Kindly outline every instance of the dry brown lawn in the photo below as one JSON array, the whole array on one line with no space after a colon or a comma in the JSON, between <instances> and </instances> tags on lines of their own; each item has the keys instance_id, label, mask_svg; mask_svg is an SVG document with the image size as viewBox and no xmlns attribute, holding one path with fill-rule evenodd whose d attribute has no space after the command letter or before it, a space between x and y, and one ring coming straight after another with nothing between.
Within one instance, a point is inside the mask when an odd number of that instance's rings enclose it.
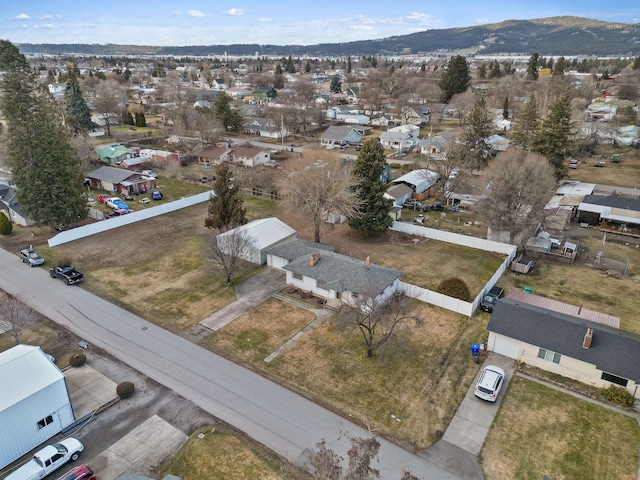
<instances>
[{"instance_id":1,"label":"dry brown lawn","mask_svg":"<svg viewBox=\"0 0 640 480\"><path fill-rule=\"evenodd\" d=\"M519 377L514 377L491 429L480 456L487 480L517 479L526 480L539 480L545 475L552 479L575 480L635 480L637 476L639 429L635 419L568 395Z\"/></svg>"},{"instance_id":2,"label":"dry brown lawn","mask_svg":"<svg viewBox=\"0 0 640 480\"><path fill-rule=\"evenodd\" d=\"M585 182L631 188L640 187L640 151L629 147L614 148L610 146L601 146L598 152L603 157L597 159L594 157L587 159L588 164L580 163L577 169L569 169L568 173L568 177L573 180L579 180ZM621 162L616 164L609 161L609 158L612 153L617 153L621 154ZM606 166L601 168L592 166L596 160L606 160Z\"/></svg>"}]
</instances>

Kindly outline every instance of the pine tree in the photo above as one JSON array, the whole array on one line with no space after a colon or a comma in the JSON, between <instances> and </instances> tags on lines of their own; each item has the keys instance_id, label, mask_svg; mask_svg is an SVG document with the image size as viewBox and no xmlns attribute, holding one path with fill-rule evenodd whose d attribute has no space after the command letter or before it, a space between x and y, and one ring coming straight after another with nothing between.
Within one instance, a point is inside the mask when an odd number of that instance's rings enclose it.
<instances>
[{"instance_id":1,"label":"pine tree","mask_svg":"<svg viewBox=\"0 0 640 480\"><path fill-rule=\"evenodd\" d=\"M489 147L485 140L491 133L491 120L484 97L480 97L476 102L469 113L466 123L466 127L464 135L464 140L470 153L471 157L477 165L486 164L489 156Z\"/></svg>"},{"instance_id":2,"label":"pine tree","mask_svg":"<svg viewBox=\"0 0 640 480\"><path fill-rule=\"evenodd\" d=\"M233 171L227 164L221 164L216 170L216 177L213 187L215 194L210 197L208 208L208 214L205 220L205 227L224 230L247 223L246 215L246 211L243 205L244 199L238 194L239 188Z\"/></svg>"},{"instance_id":3,"label":"pine tree","mask_svg":"<svg viewBox=\"0 0 640 480\"><path fill-rule=\"evenodd\" d=\"M537 137L540 126L540 115L535 94L532 92L521 113L514 127L511 132L511 136L513 144L520 147L526 151L530 151L535 137Z\"/></svg>"},{"instance_id":4,"label":"pine tree","mask_svg":"<svg viewBox=\"0 0 640 480\"><path fill-rule=\"evenodd\" d=\"M8 119L7 147L8 157L17 189L17 196L21 207L35 222L52 227L74 224L86 217L87 210L83 184L84 176L75 150L70 144L70 134L59 117L51 96L41 93L25 58L14 45L7 41L0 41L0 70L3 74L0 83L0 108Z\"/></svg>"},{"instance_id":5,"label":"pine tree","mask_svg":"<svg viewBox=\"0 0 640 480\"><path fill-rule=\"evenodd\" d=\"M528 63L527 68L527 78L530 80L537 80L539 75L539 66L540 68L539 60L539 56L538 52L534 52L531 56Z\"/></svg>"},{"instance_id":6,"label":"pine tree","mask_svg":"<svg viewBox=\"0 0 640 480\"><path fill-rule=\"evenodd\" d=\"M478 68L477 73L479 79L485 79L487 76L487 67L485 63L484 62L480 64Z\"/></svg>"},{"instance_id":7,"label":"pine tree","mask_svg":"<svg viewBox=\"0 0 640 480\"><path fill-rule=\"evenodd\" d=\"M565 59L562 55L561 57L559 57L553 69L553 76L563 76L565 72L565 67L566 63Z\"/></svg>"},{"instance_id":8,"label":"pine tree","mask_svg":"<svg viewBox=\"0 0 640 480\"><path fill-rule=\"evenodd\" d=\"M330 87L330 91L333 93L340 93L342 90L342 82L339 76L338 75L334 75L331 80Z\"/></svg>"},{"instance_id":9,"label":"pine tree","mask_svg":"<svg viewBox=\"0 0 640 480\"><path fill-rule=\"evenodd\" d=\"M389 213L393 205L392 200L383 197L387 187L380 180L386 166L386 160L383 147L376 139L369 139L363 145L358 155L353 173L357 181L356 192L359 206L357 215L349 221L349 225L354 229L368 235L372 233L386 232L393 222L392 218Z\"/></svg>"},{"instance_id":10,"label":"pine tree","mask_svg":"<svg viewBox=\"0 0 640 480\"><path fill-rule=\"evenodd\" d=\"M221 92L217 97L215 102L214 109L217 118L221 124L224 130L238 130L243 125L243 120L241 112L233 107L233 98L224 92Z\"/></svg>"},{"instance_id":11,"label":"pine tree","mask_svg":"<svg viewBox=\"0 0 640 480\"><path fill-rule=\"evenodd\" d=\"M557 179L561 179L566 173L566 164L565 160L569 156L574 143L575 127L575 122L571 122L571 92L567 91L551 103L549 115L543 120L538 135L534 138L533 149L534 151L546 157L550 164L554 168L555 174Z\"/></svg>"},{"instance_id":12,"label":"pine tree","mask_svg":"<svg viewBox=\"0 0 640 480\"><path fill-rule=\"evenodd\" d=\"M352 63L351 56L348 56L347 65L347 73L349 73L349 75L352 71Z\"/></svg>"},{"instance_id":13,"label":"pine tree","mask_svg":"<svg viewBox=\"0 0 640 480\"><path fill-rule=\"evenodd\" d=\"M446 103L456 94L465 92L469 87L471 83L471 76L469 72L469 66L465 58L460 55L458 55L451 58L445 68L439 83L439 85L443 93L443 101Z\"/></svg>"},{"instance_id":14,"label":"pine tree","mask_svg":"<svg viewBox=\"0 0 640 480\"><path fill-rule=\"evenodd\" d=\"M509 117L509 96L505 97L503 104L503 111L502 113L503 119L507 120Z\"/></svg>"},{"instance_id":15,"label":"pine tree","mask_svg":"<svg viewBox=\"0 0 640 480\"><path fill-rule=\"evenodd\" d=\"M86 132L92 129L93 125L89 109L80 89L76 74L71 74L67 82L64 95L65 101L65 112L67 124L76 132Z\"/></svg>"},{"instance_id":16,"label":"pine tree","mask_svg":"<svg viewBox=\"0 0 640 480\"><path fill-rule=\"evenodd\" d=\"M307 60L305 67L305 73L309 73L311 70L311 66L309 60Z\"/></svg>"}]
</instances>

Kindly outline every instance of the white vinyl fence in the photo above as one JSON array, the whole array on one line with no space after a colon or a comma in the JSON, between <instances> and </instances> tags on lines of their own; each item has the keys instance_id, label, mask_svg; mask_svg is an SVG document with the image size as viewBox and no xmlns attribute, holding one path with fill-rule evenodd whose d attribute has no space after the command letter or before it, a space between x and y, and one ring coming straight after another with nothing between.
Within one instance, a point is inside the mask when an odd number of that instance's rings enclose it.
<instances>
[{"instance_id":1,"label":"white vinyl fence","mask_svg":"<svg viewBox=\"0 0 640 480\"><path fill-rule=\"evenodd\" d=\"M495 284L516 256L517 246L443 231L403 222L396 221L390 228L391 230L419 236L445 242L491 252L507 255L503 262L472 303L467 302L407 283L400 282L399 288L408 296L470 317L478 307L484 296Z\"/></svg>"},{"instance_id":2,"label":"white vinyl fence","mask_svg":"<svg viewBox=\"0 0 640 480\"><path fill-rule=\"evenodd\" d=\"M140 207L144 210L137 210L128 214L100 221L83 226L64 231L60 233L48 240L49 247L52 247L73 241L82 238L117 228L151 218L174 211L208 201L213 191L209 191L195 195L182 198L178 200L151 207Z\"/></svg>"}]
</instances>

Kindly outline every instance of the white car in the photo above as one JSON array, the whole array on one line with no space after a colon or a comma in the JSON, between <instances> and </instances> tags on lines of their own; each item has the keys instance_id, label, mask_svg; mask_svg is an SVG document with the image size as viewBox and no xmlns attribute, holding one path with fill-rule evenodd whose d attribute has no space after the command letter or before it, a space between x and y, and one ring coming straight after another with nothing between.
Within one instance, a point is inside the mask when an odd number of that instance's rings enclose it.
<instances>
[{"instance_id":1,"label":"white car","mask_svg":"<svg viewBox=\"0 0 640 480\"><path fill-rule=\"evenodd\" d=\"M43 478L60 467L68 462L77 460L83 450L83 446L81 442L74 438L68 438L60 441L59 443L51 444L36 452L30 461L26 463L6 477L5 480L38 480Z\"/></svg>"},{"instance_id":2,"label":"white car","mask_svg":"<svg viewBox=\"0 0 640 480\"><path fill-rule=\"evenodd\" d=\"M157 178L157 173L156 173L151 170L144 170L140 173L144 176L145 176L153 178Z\"/></svg>"},{"instance_id":3,"label":"white car","mask_svg":"<svg viewBox=\"0 0 640 480\"><path fill-rule=\"evenodd\" d=\"M493 365L487 365L482 370L478 381L475 388L475 395L480 398L491 402L495 402L504 382L505 374L501 368Z\"/></svg>"}]
</instances>

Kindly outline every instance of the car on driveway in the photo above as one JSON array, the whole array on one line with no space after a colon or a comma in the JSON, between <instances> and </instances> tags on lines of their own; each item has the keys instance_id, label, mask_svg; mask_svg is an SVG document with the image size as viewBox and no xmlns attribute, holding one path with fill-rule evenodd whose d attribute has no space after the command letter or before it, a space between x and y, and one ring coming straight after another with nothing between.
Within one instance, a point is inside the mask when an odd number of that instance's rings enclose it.
<instances>
[{"instance_id":1,"label":"car on driveway","mask_svg":"<svg viewBox=\"0 0 640 480\"><path fill-rule=\"evenodd\" d=\"M492 365L486 365L482 370L478 381L475 388L474 393L477 397L490 402L495 402L504 382L505 376L505 372L499 367Z\"/></svg>"},{"instance_id":2,"label":"car on driveway","mask_svg":"<svg viewBox=\"0 0 640 480\"><path fill-rule=\"evenodd\" d=\"M29 462L26 463L7 476L5 480L38 480L43 478L63 465L68 462L77 460L84 448L81 442L74 438L68 438L60 441L59 443L51 444L36 452Z\"/></svg>"},{"instance_id":3,"label":"car on driveway","mask_svg":"<svg viewBox=\"0 0 640 480\"><path fill-rule=\"evenodd\" d=\"M494 307L498 299L502 298L504 295L504 289L494 285L484 297L479 305L480 309L489 313L493 312Z\"/></svg>"},{"instance_id":4,"label":"car on driveway","mask_svg":"<svg viewBox=\"0 0 640 480\"><path fill-rule=\"evenodd\" d=\"M43 257L30 248L20 250L19 257L23 263L28 263L32 267L43 265L45 261Z\"/></svg>"},{"instance_id":5,"label":"car on driveway","mask_svg":"<svg viewBox=\"0 0 640 480\"><path fill-rule=\"evenodd\" d=\"M78 465L61 476L56 480L95 480L96 478L93 472L88 466L84 465Z\"/></svg>"},{"instance_id":6,"label":"car on driveway","mask_svg":"<svg viewBox=\"0 0 640 480\"><path fill-rule=\"evenodd\" d=\"M420 202L414 199L408 199L404 201L403 206L405 208L409 208L420 211L422 212L428 208Z\"/></svg>"}]
</instances>

